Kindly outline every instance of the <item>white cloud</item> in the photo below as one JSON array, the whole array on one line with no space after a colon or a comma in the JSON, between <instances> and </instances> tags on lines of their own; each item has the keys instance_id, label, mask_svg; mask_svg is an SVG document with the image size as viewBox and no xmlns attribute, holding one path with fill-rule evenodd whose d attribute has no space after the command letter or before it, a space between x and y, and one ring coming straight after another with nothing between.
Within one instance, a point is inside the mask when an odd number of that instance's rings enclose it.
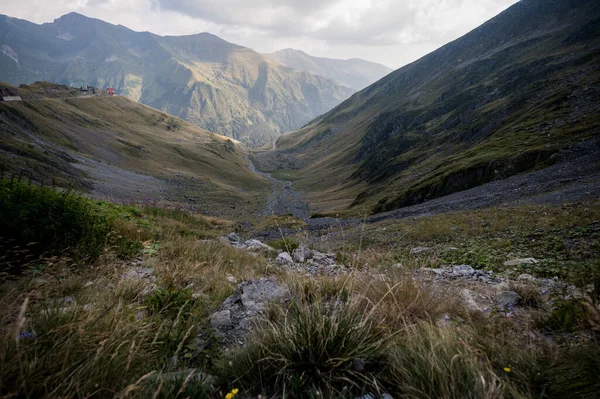
<instances>
[{"instance_id":1,"label":"white cloud","mask_svg":"<svg viewBox=\"0 0 600 399\"><path fill-rule=\"evenodd\" d=\"M61 0L50 2L43 0L0 0L0 13L40 23L47 22L73 11L138 30L171 35L191 34L208 31L232 42L250 47L262 52L269 52L288 47L297 48L314 55L338 58L358 57L380 62L395 68L410 62L471 30L516 2L516 0Z\"/></svg>"}]
</instances>

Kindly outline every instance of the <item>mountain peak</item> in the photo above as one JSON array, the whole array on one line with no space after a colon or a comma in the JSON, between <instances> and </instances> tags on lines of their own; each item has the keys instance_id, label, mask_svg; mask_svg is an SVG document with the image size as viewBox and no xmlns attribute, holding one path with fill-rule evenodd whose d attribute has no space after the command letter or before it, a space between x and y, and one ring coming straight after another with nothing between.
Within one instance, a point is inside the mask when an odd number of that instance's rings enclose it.
<instances>
[{"instance_id":1,"label":"mountain peak","mask_svg":"<svg viewBox=\"0 0 600 399\"><path fill-rule=\"evenodd\" d=\"M291 68L322 76L357 90L360 90L373 83L392 71L391 69L383 65L356 58L349 59L345 60L320 57L313 56L301 50L287 48L275 52L269 55L284 65Z\"/></svg>"},{"instance_id":2,"label":"mountain peak","mask_svg":"<svg viewBox=\"0 0 600 399\"><path fill-rule=\"evenodd\" d=\"M72 21L85 20L92 19L82 14L75 12L70 12L54 20L55 23L59 22Z\"/></svg>"}]
</instances>

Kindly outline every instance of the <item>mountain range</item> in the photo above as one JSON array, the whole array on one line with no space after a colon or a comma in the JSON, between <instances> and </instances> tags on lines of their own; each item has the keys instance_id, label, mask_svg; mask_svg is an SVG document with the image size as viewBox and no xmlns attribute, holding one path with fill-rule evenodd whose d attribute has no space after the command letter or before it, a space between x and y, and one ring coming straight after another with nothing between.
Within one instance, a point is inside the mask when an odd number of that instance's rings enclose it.
<instances>
[{"instance_id":1,"label":"mountain range","mask_svg":"<svg viewBox=\"0 0 600 399\"><path fill-rule=\"evenodd\" d=\"M0 80L13 85L38 81L48 81L75 86L90 85L102 88L112 87L119 93L142 103L184 119L205 129L232 137L250 145L261 145L274 139L282 133L299 128L315 117L329 110L351 95L355 90L322 77L286 67L271 58L244 47L233 44L207 33L185 36L171 36L163 37L146 32L137 32L72 12L50 23L40 25L6 16L0 16Z\"/></svg>"},{"instance_id":2,"label":"mountain range","mask_svg":"<svg viewBox=\"0 0 600 399\"><path fill-rule=\"evenodd\" d=\"M588 142L592 151L600 152L600 3L593 0L522 0L485 24L417 61L390 74L355 95L302 129L278 138L276 153L257 153L254 158L259 166L294 181L294 186L306 192L313 212L344 214L387 211L416 204L493 181L543 168L561 161L563 152L576 143Z\"/></svg>"},{"instance_id":3,"label":"mountain range","mask_svg":"<svg viewBox=\"0 0 600 399\"><path fill-rule=\"evenodd\" d=\"M285 49L267 55L277 60L284 65L288 67L328 78L346 86L357 90L361 90L390 73L392 69L380 64L354 58L346 60L318 57L312 56L300 50L290 49Z\"/></svg>"}]
</instances>

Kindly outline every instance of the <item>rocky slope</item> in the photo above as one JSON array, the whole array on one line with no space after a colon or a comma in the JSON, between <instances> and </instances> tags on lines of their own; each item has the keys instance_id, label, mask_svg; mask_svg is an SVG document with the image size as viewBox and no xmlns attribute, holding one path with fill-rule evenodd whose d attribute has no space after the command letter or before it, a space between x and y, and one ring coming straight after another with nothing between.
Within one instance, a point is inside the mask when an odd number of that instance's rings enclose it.
<instances>
[{"instance_id":1,"label":"rocky slope","mask_svg":"<svg viewBox=\"0 0 600 399\"><path fill-rule=\"evenodd\" d=\"M0 163L4 177L16 174L47 184L54 183L62 187L71 186L88 191L94 196L113 200L155 203L160 202L184 202L204 213L236 215L261 209L270 185L267 180L251 172L247 165L247 151L241 143L203 130L189 123L123 97L84 95L65 86L46 83L17 87L0 85L0 95L20 95L24 101L14 102L0 102Z\"/></svg>"},{"instance_id":2,"label":"rocky slope","mask_svg":"<svg viewBox=\"0 0 600 399\"><path fill-rule=\"evenodd\" d=\"M261 154L263 158L284 159L287 171L278 173L294 181L296 186L307 191L313 211L341 210L354 215L365 210L380 212L419 203L486 183L560 162L559 152L574 144L586 141L598 151L597 138L600 131L600 4L589 0L560 0L549 3L541 0L523 0L470 33L413 63L394 72L362 91L299 131L278 139L276 154ZM268 171L282 168L277 163L256 161L257 167Z\"/></svg>"},{"instance_id":3,"label":"rocky slope","mask_svg":"<svg viewBox=\"0 0 600 399\"><path fill-rule=\"evenodd\" d=\"M317 75L333 80L339 83L357 90L361 90L393 71L393 70L381 64L371 62L357 58L344 60L312 56L302 51L293 49L285 49L267 55L282 63L285 66Z\"/></svg>"},{"instance_id":4,"label":"rocky slope","mask_svg":"<svg viewBox=\"0 0 600 399\"><path fill-rule=\"evenodd\" d=\"M355 91L322 77L292 70L250 49L233 44L207 33L177 37L163 37L146 32L137 32L72 12L50 23L39 25L6 16L0 16L0 80L12 84L31 83L42 80L78 86L87 84L102 88L113 87L117 92L134 100L180 117L205 129L232 137L251 145L261 145L275 138L284 132L299 128L315 117L329 110L351 95Z\"/></svg>"}]
</instances>

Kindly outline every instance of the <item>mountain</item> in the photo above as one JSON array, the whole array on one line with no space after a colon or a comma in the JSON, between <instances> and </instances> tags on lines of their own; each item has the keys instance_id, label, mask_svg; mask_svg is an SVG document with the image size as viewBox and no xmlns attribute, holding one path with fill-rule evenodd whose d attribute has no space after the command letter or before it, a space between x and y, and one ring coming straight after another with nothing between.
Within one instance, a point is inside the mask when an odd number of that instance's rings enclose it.
<instances>
[{"instance_id":1,"label":"mountain","mask_svg":"<svg viewBox=\"0 0 600 399\"><path fill-rule=\"evenodd\" d=\"M564 152L575 144L585 142L591 151L600 152L600 3L593 0L523 0L480 27L415 62L392 73L360 92L300 130L278 138L276 153L256 154L257 165L266 171L284 167L278 174L293 180L295 186L306 191L314 212L332 211L353 214L369 211L380 212L420 203L431 199L561 162Z\"/></svg>"},{"instance_id":2,"label":"mountain","mask_svg":"<svg viewBox=\"0 0 600 399\"><path fill-rule=\"evenodd\" d=\"M380 79L391 72L393 70L383 65L355 58L346 60L325 58L312 56L302 51L293 49L285 49L267 55L277 60L285 66L298 70L321 76L357 90L360 90Z\"/></svg>"},{"instance_id":3,"label":"mountain","mask_svg":"<svg viewBox=\"0 0 600 399\"><path fill-rule=\"evenodd\" d=\"M37 83L30 86L14 87L0 84L0 96L21 96L24 101L0 102L0 163L4 177L16 174L47 184L53 182L62 187L73 186L98 197L121 201L186 202L203 212L235 215L244 209L253 211L261 208L270 183L248 170L247 151L243 145L226 137L205 131L187 122L120 96L83 94L66 86L48 83Z\"/></svg>"},{"instance_id":4,"label":"mountain","mask_svg":"<svg viewBox=\"0 0 600 399\"><path fill-rule=\"evenodd\" d=\"M0 16L0 80L14 85L39 81L48 81L77 86L88 84L102 88L113 87L117 92L134 100L177 116L210 131L221 133L252 145L261 145L276 138L282 133L299 128L315 117L329 110L351 95L355 91L322 77L290 69L250 49L233 44L207 33L177 37L163 37L146 32L139 33L122 26L117 26L72 12L50 23L39 25L6 16Z\"/></svg>"}]
</instances>

